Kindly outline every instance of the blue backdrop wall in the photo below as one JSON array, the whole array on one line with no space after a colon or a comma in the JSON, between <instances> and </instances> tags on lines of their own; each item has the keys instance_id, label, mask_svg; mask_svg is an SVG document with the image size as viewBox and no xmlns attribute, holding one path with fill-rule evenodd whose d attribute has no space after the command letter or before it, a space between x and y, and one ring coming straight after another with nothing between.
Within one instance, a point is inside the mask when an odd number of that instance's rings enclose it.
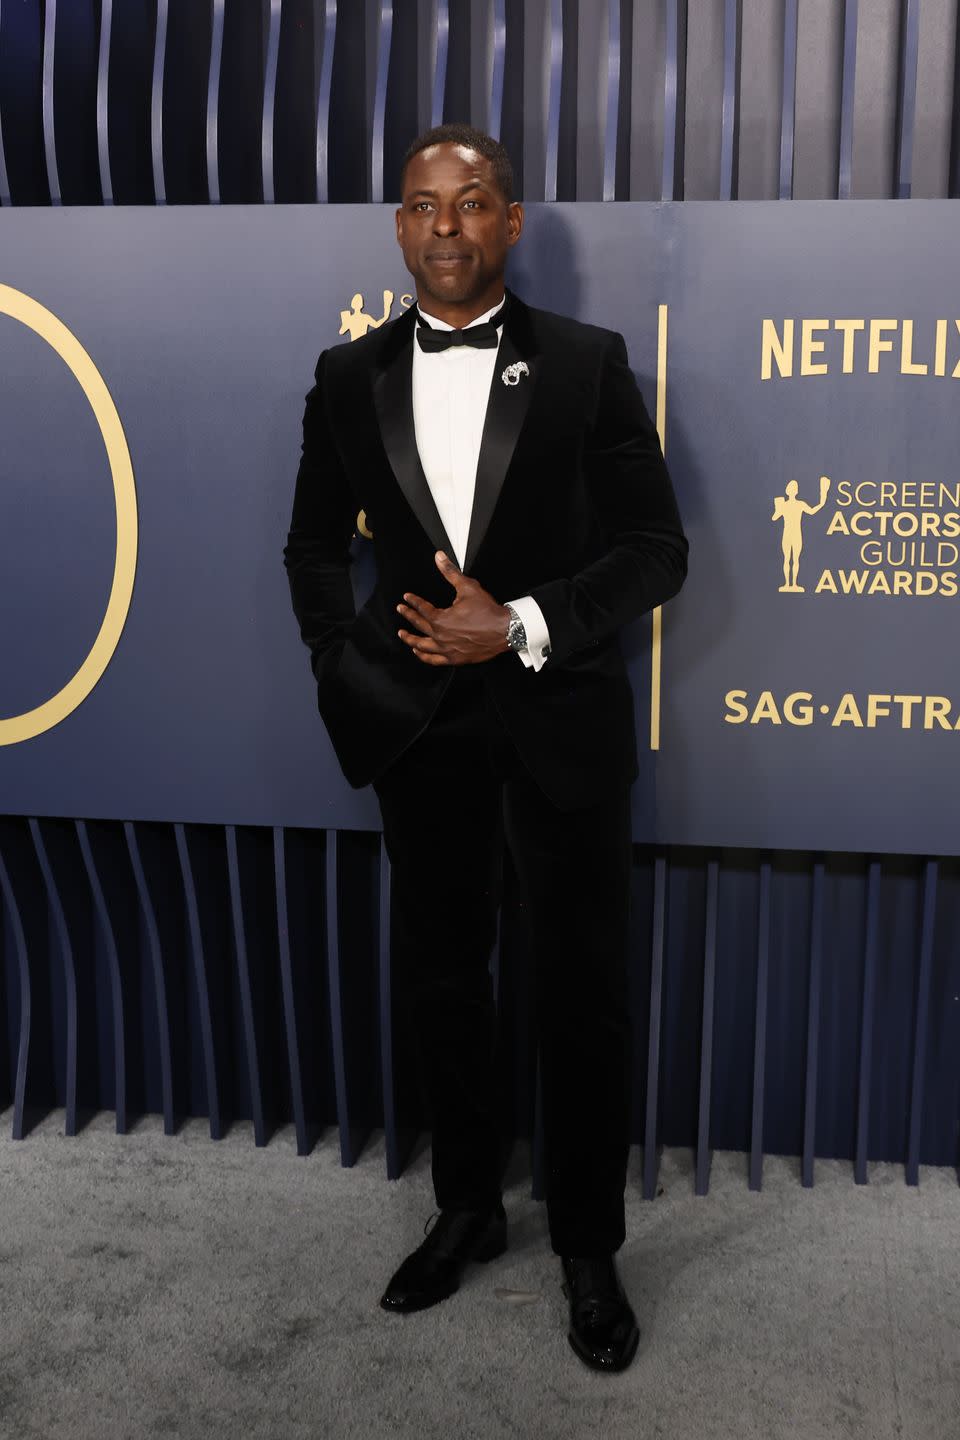
<instances>
[{"instance_id":1,"label":"blue backdrop wall","mask_svg":"<svg viewBox=\"0 0 960 1440\"><path fill-rule=\"evenodd\" d=\"M160 635L138 629L168 587L184 602L199 567L230 584L230 552L185 550L181 510L197 501L184 475L224 486L234 473L205 449L241 406L252 417L247 459L277 460L267 485L245 470L243 513L280 534L311 366L356 285L373 313L378 290L404 286L384 237L390 212L352 207L392 198L403 145L430 120L468 118L502 135L515 155L540 260L515 282L534 301L624 329L652 410L661 377L669 395L667 450L702 565L665 621L663 739L638 798L634 917L635 1139L644 1143L644 1193L654 1194L658 1143L695 1145L698 1189L707 1189L712 1146L750 1151L749 1183L760 1185L764 1150L797 1155L807 1184L817 1155L848 1156L862 1181L871 1158L901 1159L912 1183L922 1162L957 1163L960 1107L960 905L947 730L877 712L887 691L952 699L948 599L783 593L774 509L792 477L812 508L822 472L831 482L826 510L803 520L810 577L868 564L827 520L845 511L841 481L950 482L950 371L937 375L934 337L922 394L902 403L904 321L935 329L954 281L953 206L894 206L894 197L955 194L956 5L798 3L512 3L70 3L0 5L0 201L0 285L47 305L92 352L120 409L138 488L142 567L121 643L90 698L43 736L7 735L0 755L0 880L3 914L1 1094L21 1135L39 1109L62 1104L71 1131L92 1107L114 1107L122 1130L139 1110L210 1115L211 1132L251 1115L258 1144L291 1118L302 1150L333 1123L349 1164L374 1126L386 1129L388 1175L399 1174L424 1117L392 1015L385 921L389 876L368 796L338 799L291 622L260 600L282 583L273 546L262 545L243 636L262 660L236 680L245 715L235 734L215 713L226 692L210 605ZM97 539L115 528L102 446L88 408L11 300L3 312L3 598L7 624L1 724L39 702L101 614L107 589ZM532 1137L538 1184L536 1065L521 913L508 902L494 963L501 1014L504 1129ZM900 316L893 361L817 378L815 345L849 316ZM784 723L784 701L799 693L832 713L849 692L863 709L863 727ZM276 805L284 782L281 740L317 748L319 785ZM183 429L182 395L214 367L243 379L212 393L209 430ZM264 324L292 258L315 283L316 308ZM57 513L48 558L82 556L66 607L36 556ZM223 312L229 253L247 278L229 344L208 320ZM650 718L651 637L640 629L633 644L639 715ZM820 198L822 206L645 206L617 202L763 199ZM615 284L590 264L589 236L600 232L624 248ZM697 643L697 617L715 607L718 580L735 624ZM184 204L222 209L109 214L74 207ZM797 377L784 372L787 318L796 319ZM896 675L877 615L895 612ZM746 417L720 420L719 394L742 397ZM131 356L145 307L153 343ZM888 201L839 211L825 202L855 197ZM813 419L833 438L826 453L811 442ZM892 404L900 413L880 430L870 416ZM566 274L555 237L572 237Z\"/></svg>"}]
</instances>

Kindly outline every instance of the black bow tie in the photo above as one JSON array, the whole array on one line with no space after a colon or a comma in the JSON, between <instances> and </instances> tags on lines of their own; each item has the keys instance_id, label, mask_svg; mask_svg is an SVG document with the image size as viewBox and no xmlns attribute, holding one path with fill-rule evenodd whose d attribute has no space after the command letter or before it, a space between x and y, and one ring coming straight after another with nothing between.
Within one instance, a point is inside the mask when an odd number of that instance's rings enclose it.
<instances>
[{"instance_id":1,"label":"black bow tie","mask_svg":"<svg viewBox=\"0 0 960 1440\"><path fill-rule=\"evenodd\" d=\"M424 352L431 353L441 352L455 346L468 346L482 349L495 348L498 344L497 326L503 321L503 304L486 322L461 329L443 330L432 328L418 309L416 333L419 345Z\"/></svg>"}]
</instances>

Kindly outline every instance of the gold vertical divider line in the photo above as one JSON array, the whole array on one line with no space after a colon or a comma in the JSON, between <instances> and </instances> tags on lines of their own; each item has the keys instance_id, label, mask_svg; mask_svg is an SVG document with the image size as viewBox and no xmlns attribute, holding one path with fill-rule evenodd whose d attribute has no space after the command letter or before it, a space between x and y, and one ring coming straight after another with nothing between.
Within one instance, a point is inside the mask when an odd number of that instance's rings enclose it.
<instances>
[{"instance_id":1,"label":"gold vertical divider line","mask_svg":"<svg viewBox=\"0 0 960 1440\"><path fill-rule=\"evenodd\" d=\"M662 633L662 606L656 606L652 613L650 730L650 749L655 751L660 749ZM667 304L659 304L658 311L657 387L656 412L656 426L662 451L665 453L666 388L667 366L667 331L668 309Z\"/></svg>"}]
</instances>

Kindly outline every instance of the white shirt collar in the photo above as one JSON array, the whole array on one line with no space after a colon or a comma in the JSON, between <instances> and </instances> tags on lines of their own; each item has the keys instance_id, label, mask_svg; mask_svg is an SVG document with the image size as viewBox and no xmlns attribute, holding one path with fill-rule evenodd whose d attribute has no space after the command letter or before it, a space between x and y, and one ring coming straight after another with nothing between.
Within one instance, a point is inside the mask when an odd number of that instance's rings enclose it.
<instances>
[{"instance_id":1,"label":"white shirt collar","mask_svg":"<svg viewBox=\"0 0 960 1440\"><path fill-rule=\"evenodd\" d=\"M463 328L468 328L485 322L504 304L505 295L485 312L478 316ZM423 310L424 318L429 321L430 327L445 330L450 330L458 328L434 316ZM503 319L497 325L498 330L502 329Z\"/></svg>"}]
</instances>

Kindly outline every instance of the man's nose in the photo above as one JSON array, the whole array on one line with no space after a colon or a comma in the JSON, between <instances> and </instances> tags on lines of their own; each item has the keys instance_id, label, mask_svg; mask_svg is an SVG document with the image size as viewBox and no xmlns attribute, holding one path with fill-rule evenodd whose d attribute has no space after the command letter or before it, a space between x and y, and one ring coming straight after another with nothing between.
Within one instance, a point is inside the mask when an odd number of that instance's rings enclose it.
<instances>
[{"instance_id":1,"label":"man's nose","mask_svg":"<svg viewBox=\"0 0 960 1440\"><path fill-rule=\"evenodd\" d=\"M437 209L434 226L435 234L446 236L457 233L459 229L459 216L455 205L439 205Z\"/></svg>"}]
</instances>

